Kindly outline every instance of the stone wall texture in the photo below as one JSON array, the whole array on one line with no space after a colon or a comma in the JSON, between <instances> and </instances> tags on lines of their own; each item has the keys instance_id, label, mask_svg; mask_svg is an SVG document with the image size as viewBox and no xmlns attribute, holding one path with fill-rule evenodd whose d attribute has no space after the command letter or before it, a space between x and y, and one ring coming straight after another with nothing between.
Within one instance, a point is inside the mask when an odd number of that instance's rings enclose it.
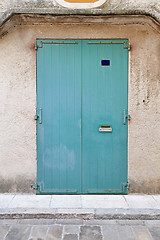
<instances>
[{"instance_id":1,"label":"stone wall texture","mask_svg":"<svg viewBox=\"0 0 160 240\"><path fill-rule=\"evenodd\" d=\"M0 49L1 53L0 64L0 123L0 192L33 192L29 186L36 182L37 163L36 156L36 124L34 117L36 110L36 54L34 47L37 38L68 39L107 39L128 38L131 45L131 50L129 53L129 95L128 100L131 119L129 123L128 169L128 173L130 185L130 192L143 193L160 193L160 129L159 125L160 119L160 29L159 21L160 17L160 4L155 0L110 0L107 5L104 4L98 17L98 9L84 10L69 10L61 8L55 1L48 0L42 1L36 0L32 1L22 0L1 0L0 7L0 19L1 23L0 32ZM128 16L119 16L119 14L123 14ZM118 16L113 16L113 11Z\"/></svg>"}]
</instances>

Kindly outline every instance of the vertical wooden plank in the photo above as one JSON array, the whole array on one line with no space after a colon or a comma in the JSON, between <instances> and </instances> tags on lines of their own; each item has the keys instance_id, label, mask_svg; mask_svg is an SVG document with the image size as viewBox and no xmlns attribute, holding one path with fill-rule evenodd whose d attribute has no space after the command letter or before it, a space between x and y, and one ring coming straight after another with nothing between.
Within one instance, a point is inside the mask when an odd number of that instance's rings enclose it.
<instances>
[{"instance_id":1,"label":"vertical wooden plank","mask_svg":"<svg viewBox=\"0 0 160 240\"><path fill-rule=\"evenodd\" d=\"M113 65L112 78L113 86L111 92L112 90L112 112L114 128L113 141L113 155L112 159L113 167L113 179L114 177L113 185L113 189L121 188L122 183L128 182L127 181L127 144L128 128L127 126L128 124L126 120L126 125L123 124L123 111L125 108L127 112L128 106L128 97L127 99L128 93L128 67L127 69L128 61L128 50L123 48L123 43L122 45L118 44L116 46L116 43L112 51L114 64Z\"/></svg>"},{"instance_id":2,"label":"vertical wooden plank","mask_svg":"<svg viewBox=\"0 0 160 240\"><path fill-rule=\"evenodd\" d=\"M127 75L128 71L127 66L127 50L123 48L123 41L117 40L117 44L105 44L110 40L85 40L83 43L82 66L83 70L82 79L83 90L82 109L82 134L83 138L82 142L83 148L83 193L123 193L122 184L123 182L127 182L127 124L123 126L123 109L127 107ZM102 125L110 125L114 131L108 133L104 132L100 133L98 128ZM110 60L110 66L101 66L101 60ZM116 39L112 41L116 43Z\"/></svg>"},{"instance_id":3,"label":"vertical wooden plank","mask_svg":"<svg viewBox=\"0 0 160 240\"><path fill-rule=\"evenodd\" d=\"M65 44L62 44L62 40L53 40L57 44L50 43L50 40L43 40L44 43L42 48L38 49L37 60L37 76L38 90L37 92L38 98L37 102L38 108L42 107L43 116L43 120L42 124L37 123L38 149L38 182L41 186L41 190L40 193L81 193L81 129L80 125L81 119L81 41L77 41L78 44L74 44L75 40L65 40Z\"/></svg>"}]
</instances>

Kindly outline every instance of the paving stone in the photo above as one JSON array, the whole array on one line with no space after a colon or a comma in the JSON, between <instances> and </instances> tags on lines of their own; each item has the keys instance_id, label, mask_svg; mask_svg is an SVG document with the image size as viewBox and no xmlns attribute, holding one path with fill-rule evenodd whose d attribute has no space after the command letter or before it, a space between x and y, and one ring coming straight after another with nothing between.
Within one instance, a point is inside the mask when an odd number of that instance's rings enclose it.
<instances>
[{"instance_id":1,"label":"paving stone","mask_svg":"<svg viewBox=\"0 0 160 240\"><path fill-rule=\"evenodd\" d=\"M96 209L95 210L95 218L100 219L124 219L145 219L159 219L160 214L160 210L159 209L139 208L138 209L134 208L127 209L121 208L123 209L117 208L112 209L102 208L98 208Z\"/></svg>"},{"instance_id":2,"label":"paving stone","mask_svg":"<svg viewBox=\"0 0 160 240\"><path fill-rule=\"evenodd\" d=\"M63 240L111 240L160 240L160 220L148 220L144 221L140 220L98 220L94 219L90 220L70 219L58 219L61 220L61 225L50 221L53 219L20 219L21 224L18 224L17 221L9 219L10 220L0 220L0 240L4 240L5 235L6 236L5 240L62 240L62 231L64 234ZM78 237L79 229L80 230L79 239ZM23 220L27 220L26 224ZM50 223L50 226L45 224Z\"/></svg>"},{"instance_id":3,"label":"paving stone","mask_svg":"<svg viewBox=\"0 0 160 240\"><path fill-rule=\"evenodd\" d=\"M159 210L160 208L160 195L152 195L155 200L156 200L158 207Z\"/></svg>"},{"instance_id":4,"label":"paving stone","mask_svg":"<svg viewBox=\"0 0 160 240\"><path fill-rule=\"evenodd\" d=\"M47 234L46 240L61 240L63 227L62 226L54 225L52 226L50 226Z\"/></svg>"},{"instance_id":5,"label":"paving stone","mask_svg":"<svg viewBox=\"0 0 160 240\"><path fill-rule=\"evenodd\" d=\"M74 219L57 219L56 223L58 224L67 225L67 224L72 225L82 225L83 224L83 220L81 219L76 219L72 218Z\"/></svg>"},{"instance_id":6,"label":"paving stone","mask_svg":"<svg viewBox=\"0 0 160 240\"><path fill-rule=\"evenodd\" d=\"M18 224L18 221L20 220L16 219L0 219L0 225L11 225L9 226L14 225Z\"/></svg>"},{"instance_id":7,"label":"paving stone","mask_svg":"<svg viewBox=\"0 0 160 240\"><path fill-rule=\"evenodd\" d=\"M102 240L102 236L101 229L99 226L80 226L80 229L79 240Z\"/></svg>"},{"instance_id":8,"label":"paving stone","mask_svg":"<svg viewBox=\"0 0 160 240\"><path fill-rule=\"evenodd\" d=\"M158 205L156 201L153 197L152 195L128 195L124 196L125 199L129 206L129 208L144 209L157 209L158 207Z\"/></svg>"},{"instance_id":9,"label":"paving stone","mask_svg":"<svg viewBox=\"0 0 160 240\"><path fill-rule=\"evenodd\" d=\"M64 208L62 209L67 208L65 209L70 208L81 208L81 196L79 195L63 195L63 198L62 195L52 195L51 204L51 208Z\"/></svg>"},{"instance_id":10,"label":"paving stone","mask_svg":"<svg viewBox=\"0 0 160 240\"><path fill-rule=\"evenodd\" d=\"M16 195L8 194L0 194L0 208L8 208L8 207L12 201L15 196Z\"/></svg>"},{"instance_id":11,"label":"paving stone","mask_svg":"<svg viewBox=\"0 0 160 240\"><path fill-rule=\"evenodd\" d=\"M133 232L132 227L130 226L124 225L126 226L120 225L118 226L117 227L117 228L119 239L134 240L135 240L135 236Z\"/></svg>"},{"instance_id":12,"label":"paving stone","mask_svg":"<svg viewBox=\"0 0 160 240\"><path fill-rule=\"evenodd\" d=\"M68 225L64 226L64 234L79 234L79 226L75 225Z\"/></svg>"},{"instance_id":13,"label":"paving stone","mask_svg":"<svg viewBox=\"0 0 160 240\"><path fill-rule=\"evenodd\" d=\"M146 220L145 222L146 226L151 227L159 227L160 229L160 220Z\"/></svg>"},{"instance_id":14,"label":"paving stone","mask_svg":"<svg viewBox=\"0 0 160 240\"><path fill-rule=\"evenodd\" d=\"M52 214L53 216L56 212L56 209L46 208L42 207L44 208L40 207L42 208L38 207L36 208L32 207L31 209L28 205L28 207L23 207L25 208L21 207L4 209L0 209L0 214L28 214L32 215L33 219L35 217L37 217L37 215L45 214L47 215Z\"/></svg>"},{"instance_id":15,"label":"paving stone","mask_svg":"<svg viewBox=\"0 0 160 240\"><path fill-rule=\"evenodd\" d=\"M44 238L31 238L28 240L44 240Z\"/></svg>"},{"instance_id":16,"label":"paving stone","mask_svg":"<svg viewBox=\"0 0 160 240\"><path fill-rule=\"evenodd\" d=\"M17 222L20 224L36 225L51 225L55 223L57 221L54 219L21 219Z\"/></svg>"},{"instance_id":17,"label":"paving stone","mask_svg":"<svg viewBox=\"0 0 160 240\"><path fill-rule=\"evenodd\" d=\"M0 240L4 240L3 239L7 234L9 230L10 226L6 225L4 225L2 226L1 224L0 229Z\"/></svg>"},{"instance_id":18,"label":"paving stone","mask_svg":"<svg viewBox=\"0 0 160 240\"><path fill-rule=\"evenodd\" d=\"M48 226L39 225L37 226L33 226L32 229L31 238L45 238L47 234Z\"/></svg>"},{"instance_id":19,"label":"paving stone","mask_svg":"<svg viewBox=\"0 0 160 240\"><path fill-rule=\"evenodd\" d=\"M124 220L126 225L131 225L129 226L136 225L143 225L144 226L145 225L145 221L143 220ZM120 222L122 221L121 219ZM119 221L118 220L118 222L119 222Z\"/></svg>"},{"instance_id":20,"label":"paving stone","mask_svg":"<svg viewBox=\"0 0 160 240\"><path fill-rule=\"evenodd\" d=\"M124 196L112 195L83 195L81 196L82 200L82 207L85 208L118 208L128 208L128 204L127 203L123 197Z\"/></svg>"},{"instance_id":21,"label":"paving stone","mask_svg":"<svg viewBox=\"0 0 160 240\"><path fill-rule=\"evenodd\" d=\"M126 225L126 220L125 219L121 219L119 220L115 220L116 222L116 224L121 225Z\"/></svg>"},{"instance_id":22,"label":"paving stone","mask_svg":"<svg viewBox=\"0 0 160 240\"><path fill-rule=\"evenodd\" d=\"M84 225L107 225L110 224L108 225L117 224L117 220L101 220L95 219L91 219L89 220L84 220Z\"/></svg>"},{"instance_id":23,"label":"paving stone","mask_svg":"<svg viewBox=\"0 0 160 240\"><path fill-rule=\"evenodd\" d=\"M79 214L94 214L94 209L78 209L70 208L72 209L67 208L69 209L57 209L57 213L70 214L76 214L74 213Z\"/></svg>"},{"instance_id":24,"label":"paving stone","mask_svg":"<svg viewBox=\"0 0 160 240\"><path fill-rule=\"evenodd\" d=\"M160 240L160 227L151 227L150 226L149 231L151 235L154 240Z\"/></svg>"},{"instance_id":25,"label":"paving stone","mask_svg":"<svg viewBox=\"0 0 160 240\"><path fill-rule=\"evenodd\" d=\"M51 196L49 195L16 195L9 206L9 207L14 208L36 208L34 209L38 208L40 209L45 208L45 209L50 207Z\"/></svg>"},{"instance_id":26,"label":"paving stone","mask_svg":"<svg viewBox=\"0 0 160 240\"><path fill-rule=\"evenodd\" d=\"M65 236L64 234L63 240L78 240L78 235L74 234L66 234Z\"/></svg>"},{"instance_id":27,"label":"paving stone","mask_svg":"<svg viewBox=\"0 0 160 240\"><path fill-rule=\"evenodd\" d=\"M5 240L27 240L29 238L31 230L31 227L26 225L26 226L19 225L15 225L13 226L12 226L5 238Z\"/></svg>"},{"instance_id":28,"label":"paving stone","mask_svg":"<svg viewBox=\"0 0 160 240\"><path fill-rule=\"evenodd\" d=\"M118 232L117 227L116 225L104 225L106 226L102 226L102 228L103 240L119 240L118 236Z\"/></svg>"},{"instance_id":29,"label":"paving stone","mask_svg":"<svg viewBox=\"0 0 160 240\"><path fill-rule=\"evenodd\" d=\"M136 237L136 240L153 240L150 233L146 227L147 226L132 226L132 228Z\"/></svg>"}]
</instances>

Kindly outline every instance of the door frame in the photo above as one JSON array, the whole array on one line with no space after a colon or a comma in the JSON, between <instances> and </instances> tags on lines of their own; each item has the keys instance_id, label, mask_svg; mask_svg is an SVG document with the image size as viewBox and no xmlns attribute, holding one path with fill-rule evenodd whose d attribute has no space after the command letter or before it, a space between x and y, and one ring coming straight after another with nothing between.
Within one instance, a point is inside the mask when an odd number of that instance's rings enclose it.
<instances>
[{"instance_id":1,"label":"door frame","mask_svg":"<svg viewBox=\"0 0 160 240\"><path fill-rule=\"evenodd\" d=\"M85 39L55 39L49 39L45 38L47 39L36 39L35 50L38 51L38 48L42 48L44 43L52 42L57 40L62 41L71 41L82 40L99 41L101 40L103 43L103 40L106 41L106 40L109 41L108 44L123 44L124 49L125 49L129 51L130 49L129 40L127 39L115 39L117 38L111 39ZM128 121L130 116L128 114L128 94L129 66L129 53L127 55L127 144L126 149L127 149L126 168L126 174L127 182L123 183L122 184L122 191L118 192L97 193L79 193L86 195L84 194L90 195L94 194L117 195L128 194L129 185L128 180L128 134ZM37 190L36 193L37 195L42 194L42 195L53 194L53 195L56 194L60 195L71 194L71 195L76 194L71 192L66 193L62 192L63 193L55 192L42 192L40 189L41 186L38 183L34 185L33 188ZM37 94L38 94L37 91L38 80L37 73L38 70L37 65L37 57L38 59L37 52L36 53L36 111L35 120L38 120L38 114L37 110L38 104L37 99L38 101ZM38 133L37 129L38 121L36 124L36 142L37 162L37 174L36 179L38 179L38 147L37 149L38 143Z\"/></svg>"}]
</instances>

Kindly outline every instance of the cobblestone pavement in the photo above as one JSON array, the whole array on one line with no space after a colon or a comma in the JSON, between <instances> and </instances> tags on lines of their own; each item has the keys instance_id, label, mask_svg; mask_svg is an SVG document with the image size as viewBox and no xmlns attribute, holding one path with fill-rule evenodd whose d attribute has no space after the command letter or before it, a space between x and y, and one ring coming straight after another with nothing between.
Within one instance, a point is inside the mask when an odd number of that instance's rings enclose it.
<instances>
[{"instance_id":1,"label":"cobblestone pavement","mask_svg":"<svg viewBox=\"0 0 160 240\"><path fill-rule=\"evenodd\" d=\"M66 219L12 219L4 220L0 219L0 240L160 240L160 220L98 220Z\"/></svg>"}]
</instances>

